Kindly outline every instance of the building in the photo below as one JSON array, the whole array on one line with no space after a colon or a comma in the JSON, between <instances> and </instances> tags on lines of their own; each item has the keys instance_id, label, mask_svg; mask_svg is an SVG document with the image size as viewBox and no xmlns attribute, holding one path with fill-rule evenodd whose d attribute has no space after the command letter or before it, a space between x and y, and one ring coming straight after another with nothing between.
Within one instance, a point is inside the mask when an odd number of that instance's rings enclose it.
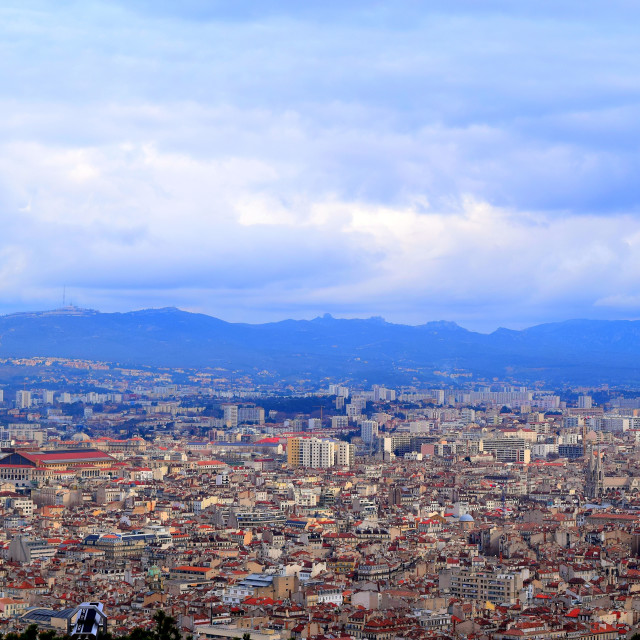
<instances>
[{"instance_id":1,"label":"building","mask_svg":"<svg viewBox=\"0 0 640 640\"><path fill-rule=\"evenodd\" d=\"M468 568L457 568L441 575L441 588L448 588L452 596L460 598L464 601L476 601L496 603L514 603L520 598L520 594L523 588L523 581L528 575L528 570L516 573L496 573L489 571L484 571Z\"/></svg>"},{"instance_id":2,"label":"building","mask_svg":"<svg viewBox=\"0 0 640 640\"><path fill-rule=\"evenodd\" d=\"M297 467L301 466L301 456L300 452L302 439L295 437L287 439L287 461L290 466Z\"/></svg>"},{"instance_id":3,"label":"building","mask_svg":"<svg viewBox=\"0 0 640 640\"><path fill-rule=\"evenodd\" d=\"M46 540L27 537L29 536L18 535L10 543L7 555L9 561L17 562L23 564L28 564L36 560L45 560L53 557L57 552L57 547L49 544Z\"/></svg>"},{"instance_id":4,"label":"building","mask_svg":"<svg viewBox=\"0 0 640 640\"><path fill-rule=\"evenodd\" d=\"M10 453L0 460L0 481L13 483L17 487L33 486L34 482L41 485L49 481L68 479L75 477L99 477L102 473L102 469L110 467L114 464L115 458L104 452L96 449L72 449L68 450L16 452Z\"/></svg>"},{"instance_id":5,"label":"building","mask_svg":"<svg viewBox=\"0 0 640 640\"><path fill-rule=\"evenodd\" d=\"M364 420L361 424L361 437L363 441L368 444L372 443L378 436L378 432L379 428L378 422L374 420Z\"/></svg>"},{"instance_id":6,"label":"building","mask_svg":"<svg viewBox=\"0 0 640 640\"><path fill-rule=\"evenodd\" d=\"M223 414L223 421L224 425L228 428L234 428L238 426L239 418L237 405L225 404L223 407L224 416Z\"/></svg>"},{"instance_id":7,"label":"building","mask_svg":"<svg viewBox=\"0 0 640 640\"><path fill-rule=\"evenodd\" d=\"M558 447L558 456L571 459L577 459L582 457L584 453L582 444L559 444Z\"/></svg>"},{"instance_id":8,"label":"building","mask_svg":"<svg viewBox=\"0 0 640 640\"><path fill-rule=\"evenodd\" d=\"M586 472L585 493L587 497L594 499L601 498L604 493L604 473L602 465L602 455L597 451L588 456L588 460Z\"/></svg>"},{"instance_id":9,"label":"building","mask_svg":"<svg viewBox=\"0 0 640 640\"><path fill-rule=\"evenodd\" d=\"M245 530L257 527L270 527L283 525L286 521L286 514L282 511L278 509L257 509L250 511L243 511L237 510L232 512L229 516L226 523L226 528Z\"/></svg>"},{"instance_id":10,"label":"building","mask_svg":"<svg viewBox=\"0 0 640 640\"><path fill-rule=\"evenodd\" d=\"M29 517L33 516L34 503L31 499L22 497L17 498L10 498L7 502L7 506L12 509L19 512L23 515Z\"/></svg>"},{"instance_id":11,"label":"building","mask_svg":"<svg viewBox=\"0 0 640 640\"><path fill-rule=\"evenodd\" d=\"M114 533L92 534L86 537L83 542L84 546L96 548L105 552L105 558L110 559L122 558L132 556L140 556L144 551L146 546L153 540L155 540L155 535L138 532L131 533Z\"/></svg>"},{"instance_id":12,"label":"building","mask_svg":"<svg viewBox=\"0 0 640 640\"><path fill-rule=\"evenodd\" d=\"M100 635L107 635L107 617L102 603L96 602L84 602L77 607L57 610L35 607L30 608L19 618L27 625L36 624L40 630L53 630L68 637L93 640Z\"/></svg>"},{"instance_id":13,"label":"building","mask_svg":"<svg viewBox=\"0 0 640 640\"><path fill-rule=\"evenodd\" d=\"M592 407L592 397L588 395L581 395L578 399L578 408L583 409L591 409Z\"/></svg>"},{"instance_id":14,"label":"building","mask_svg":"<svg viewBox=\"0 0 640 640\"><path fill-rule=\"evenodd\" d=\"M8 597L0 597L0 617L5 618L12 618L20 616L29 606L25 600Z\"/></svg>"},{"instance_id":15,"label":"building","mask_svg":"<svg viewBox=\"0 0 640 640\"><path fill-rule=\"evenodd\" d=\"M265 421L265 413L263 408L259 407L239 407L237 411L237 420L239 424L253 423L262 425ZM224 420L226 424L227 415L225 414Z\"/></svg>"},{"instance_id":16,"label":"building","mask_svg":"<svg viewBox=\"0 0 640 640\"><path fill-rule=\"evenodd\" d=\"M183 578L188 578L189 580L202 581L206 581L212 579L217 572L209 566L201 567L202 566L183 565L170 568L170 579Z\"/></svg>"},{"instance_id":17,"label":"building","mask_svg":"<svg viewBox=\"0 0 640 640\"><path fill-rule=\"evenodd\" d=\"M394 391L378 385L373 385L372 392L372 398L374 402L392 402L396 400L396 392Z\"/></svg>"},{"instance_id":18,"label":"building","mask_svg":"<svg viewBox=\"0 0 640 640\"><path fill-rule=\"evenodd\" d=\"M329 386L329 394L344 398L349 398L349 391L348 387L333 384Z\"/></svg>"},{"instance_id":19,"label":"building","mask_svg":"<svg viewBox=\"0 0 640 640\"><path fill-rule=\"evenodd\" d=\"M31 396L31 392L26 390L18 390L16 393L16 408L21 409L29 408L31 406L32 402Z\"/></svg>"},{"instance_id":20,"label":"building","mask_svg":"<svg viewBox=\"0 0 640 640\"><path fill-rule=\"evenodd\" d=\"M514 437L504 437L500 438L486 439L481 440L480 452L489 453L493 455L498 462L518 462L528 464L530 460L531 453L527 443L524 438Z\"/></svg>"},{"instance_id":21,"label":"building","mask_svg":"<svg viewBox=\"0 0 640 640\"><path fill-rule=\"evenodd\" d=\"M300 466L308 468L328 468L334 466L335 462L335 445L334 441L315 438L302 439L300 450Z\"/></svg>"},{"instance_id":22,"label":"building","mask_svg":"<svg viewBox=\"0 0 640 640\"><path fill-rule=\"evenodd\" d=\"M332 429L348 428L349 424L349 416L331 416L331 425Z\"/></svg>"},{"instance_id":23,"label":"building","mask_svg":"<svg viewBox=\"0 0 640 640\"><path fill-rule=\"evenodd\" d=\"M238 582L225 589L222 601L226 604L239 604L248 597L258 597L278 599L289 598L298 590L299 584L299 580L297 576L270 575L262 574L250 574Z\"/></svg>"},{"instance_id":24,"label":"building","mask_svg":"<svg viewBox=\"0 0 640 640\"><path fill-rule=\"evenodd\" d=\"M335 442L335 466L346 467L352 467L355 460L355 445L352 445L344 441Z\"/></svg>"},{"instance_id":25,"label":"building","mask_svg":"<svg viewBox=\"0 0 640 640\"><path fill-rule=\"evenodd\" d=\"M355 447L346 442L312 437L306 438L297 437L288 439L287 448L287 458L288 464L294 467L319 468L329 468L335 466L350 467L354 464Z\"/></svg>"}]
</instances>

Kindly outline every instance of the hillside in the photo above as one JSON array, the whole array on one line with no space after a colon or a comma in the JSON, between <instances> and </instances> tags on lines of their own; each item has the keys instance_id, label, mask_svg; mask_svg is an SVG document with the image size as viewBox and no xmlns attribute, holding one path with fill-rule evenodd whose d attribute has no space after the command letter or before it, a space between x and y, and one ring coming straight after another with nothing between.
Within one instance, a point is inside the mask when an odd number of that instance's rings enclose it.
<instances>
[{"instance_id":1,"label":"hillside","mask_svg":"<svg viewBox=\"0 0 640 640\"><path fill-rule=\"evenodd\" d=\"M431 322L417 326L388 323L379 318L343 320L326 315L312 320L292 320L263 324L229 323L213 317L170 308L114 313L69 308L48 312L20 313L0 317L0 357L49 356L100 360L130 365L197 368L216 367L251 372L266 370L276 377L321 380L325 377L400 384L416 380L424 382L443 380L441 372L467 371L479 376L578 384L622 384L640 382L640 373L636 366L640 353L640 322L575 320L535 326L521 331L500 329L490 334L475 333L450 322Z\"/></svg>"}]
</instances>

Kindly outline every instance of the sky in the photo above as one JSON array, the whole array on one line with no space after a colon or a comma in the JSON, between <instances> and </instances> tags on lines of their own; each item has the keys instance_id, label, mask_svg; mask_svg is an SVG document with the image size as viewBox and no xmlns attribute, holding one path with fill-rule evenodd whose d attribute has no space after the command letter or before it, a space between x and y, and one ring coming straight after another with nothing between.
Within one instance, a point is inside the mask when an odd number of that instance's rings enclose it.
<instances>
[{"instance_id":1,"label":"sky","mask_svg":"<svg viewBox=\"0 0 640 640\"><path fill-rule=\"evenodd\" d=\"M384 316L388 321L416 324L445 319L482 331L576 318L637 319L640 314L640 6L632 0L484 0L340 0L194 0L58 1L2 0L0 14L0 313L60 307L66 290L66 302L107 312L173 306L234 321L257 322L313 317L328 312L339 317Z\"/></svg>"}]
</instances>

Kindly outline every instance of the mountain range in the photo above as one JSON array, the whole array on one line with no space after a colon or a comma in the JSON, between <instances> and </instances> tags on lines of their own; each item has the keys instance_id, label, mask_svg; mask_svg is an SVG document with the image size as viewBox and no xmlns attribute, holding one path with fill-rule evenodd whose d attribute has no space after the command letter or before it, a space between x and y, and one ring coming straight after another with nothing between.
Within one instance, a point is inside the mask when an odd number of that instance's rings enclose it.
<instances>
[{"instance_id":1,"label":"mountain range","mask_svg":"<svg viewBox=\"0 0 640 640\"><path fill-rule=\"evenodd\" d=\"M416 326L389 323L380 318L360 319L337 319L328 315L309 320L290 320L261 324L229 323L214 317L167 308L118 313L106 313L69 307L57 310L0 316L0 358L42 356L98 360L130 366L197 368L217 367L275 378L320 381L330 379L387 384L406 384L414 382L449 384L460 376L528 382L539 381L555 384L598 384L633 385L640 382L640 321L573 320L538 325L524 330L499 329L489 334L469 331L451 322L431 322Z\"/></svg>"}]
</instances>

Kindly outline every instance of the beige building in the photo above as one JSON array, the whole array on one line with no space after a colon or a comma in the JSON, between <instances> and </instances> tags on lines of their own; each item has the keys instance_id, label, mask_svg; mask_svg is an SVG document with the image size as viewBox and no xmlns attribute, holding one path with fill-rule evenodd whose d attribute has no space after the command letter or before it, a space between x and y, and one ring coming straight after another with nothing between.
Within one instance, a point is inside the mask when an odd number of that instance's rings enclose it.
<instances>
[{"instance_id":1,"label":"beige building","mask_svg":"<svg viewBox=\"0 0 640 640\"><path fill-rule=\"evenodd\" d=\"M515 603L520 597L524 579L528 576L528 571L516 573L495 573L491 571L480 571L472 569L458 568L442 574L440 581L441 590L448 588L451 594L466 601L476 601L498 603Z\"/></svg>"}]
</instances>

